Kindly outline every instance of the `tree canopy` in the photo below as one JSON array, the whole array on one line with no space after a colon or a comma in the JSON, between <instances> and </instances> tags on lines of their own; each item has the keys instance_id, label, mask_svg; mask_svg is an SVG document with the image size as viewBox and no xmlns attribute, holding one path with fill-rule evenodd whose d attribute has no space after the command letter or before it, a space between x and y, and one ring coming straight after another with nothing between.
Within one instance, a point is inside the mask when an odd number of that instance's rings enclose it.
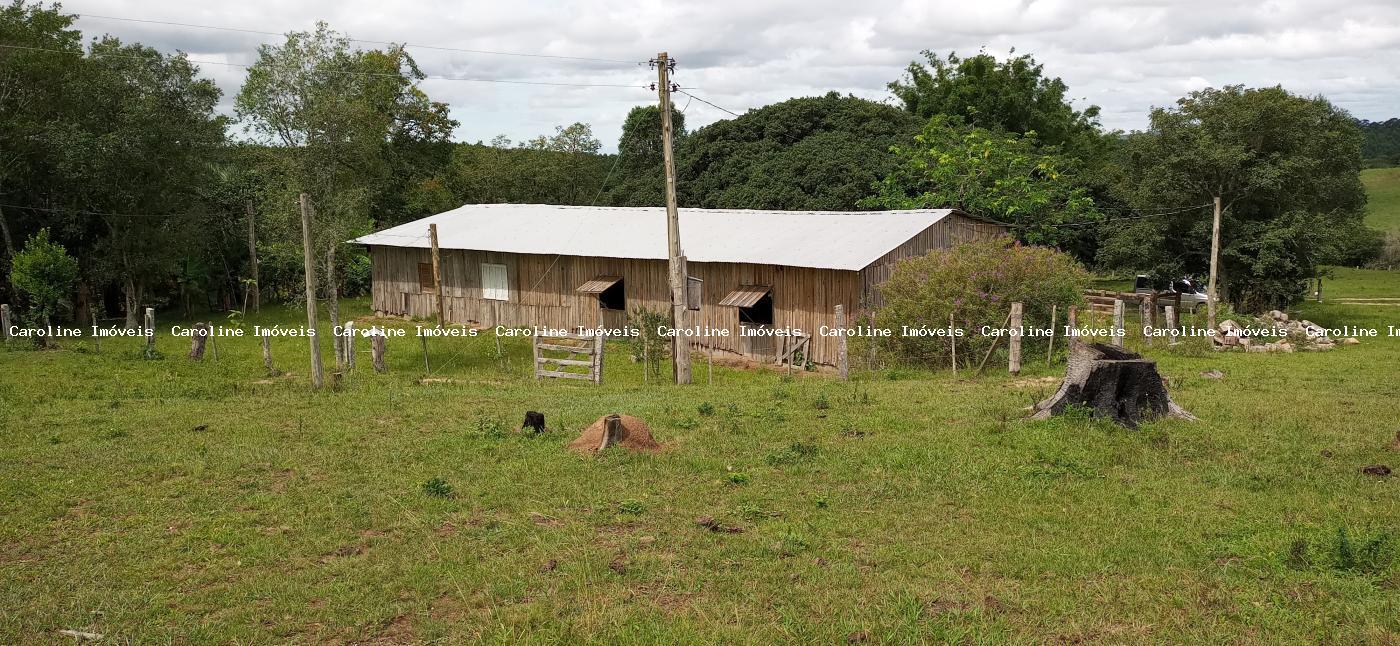
<instances>
[{"instance_id":1,"label":"tree canopy","mask_svg":"<svg viewBox=\"0 0 1400 646\"><path fill-rule=\"evenodd\" d=\"M1067 96L1068 88L1060 78L1046 76L1042 65L1029 55L1014 56L1001 60L985 51L964 59L953 52L944 57L927 50L922 53L924 60L911 62L903 79L889 83L888 87L909 112L925 120L940 114L961 117L968 125L1020 134L1035 133L1038 140L1048 145L1066 147L1076 153L1081 139L1097 137L1099 107L1091 105L1082 110L1073 109Z\"/></svg>"},{"instance_id":2,"label":"tree canopy","mask_svg":"<svg viewBox=\"0 0 1400 646\"><path fill-rule=\"evenodd\" d=\"M920 123L910 114L890 106L833 92L823 96L792 99L760 108L733 119L716 122L687 135L678 155L678 195L682 205L707 208L821 210L852 210L871 193L873 184L892 170L896 160L888 153L892 146L910 143Z\"/></svg>"},{"instance_id":3,"label":"tree canopy","mask_svg":"<svg viewBox=\"0 0 1400 646\"><path fill-rule=\"evenodd\" d=\"M1158 214L1105 228L1099 258L1105 265L1151 271L1161 277L1204 273L1209 263L1211 221L1209 204L1218 196L1224 204L1221 273L1227 297L1239 307L1253 308L1284 303L1302 292L1304 283L1335 250L1336 237L1356 233L1363 216L1365 194L1359 178L1361 133L1353 119L1322 97L1298 97L1278 87L1251 89L1230 86L1193 92L1172 107L1152 110L1149 131L1131 136L1126 145L1122 194L1144 214Z\"/></svg>"}]
</instances>

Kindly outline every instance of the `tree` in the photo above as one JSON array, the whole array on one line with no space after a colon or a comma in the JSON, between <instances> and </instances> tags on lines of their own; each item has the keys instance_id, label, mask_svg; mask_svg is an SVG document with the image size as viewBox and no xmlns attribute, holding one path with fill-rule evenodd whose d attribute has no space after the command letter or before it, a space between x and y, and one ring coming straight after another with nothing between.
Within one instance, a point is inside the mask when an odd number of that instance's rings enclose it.
<instances>
[{"instance_id":1,"label":"tree","mask_svg":"<svg viewBox=\"0 0 1400 646\"><path fill-rule=\"evenodd\" d=\"M877 194L861 204L889 209L954 208L1009 223L1014 236L1030 244L1061 246L1079 234L1074 228L1060 225L1092 222L1101 218L1086 190L1075 181L1075 160L1060 156L1054 147L1041 148L1033 135L999 134L983 128L962 126L957 118L935 115L911 145L892 148L899 166L877 184Z\"/></svg>"},{"instance_id":2,"label":"tree","mask_svg":"<svg viewBox=\"0 0 1400 646\"><path fill-rule=\"evenodd\" d=\"M108 36L93 43L84 64L72 72L76 81L63 92L71 114L44 127L43 136L55 177L49 198L60 211L54 223L68 234L67 239L87 240L90 246L78 255L89 263L85 270L100 285L112 280L119 282L125 297L126 325L133 327L149 286L163 284L179 272L192 238L201 234L213 216L202 208L198 189L210 180L209 158L223 145L225 120L213 113L221 93L212 81L198 78L198 71L183 54L165 55L142 45L128 45Z\"/></svg>"},{"instance_id":3,"label":"tree","mask_svg":"<svg viewBox=\"0 0 1400 646\"><path fill-rule=\"evenodd\" d=\"M43 136L35 136L67 112L71 104L62 98L71 86L72 71L82 63L81 33L72 27L73 17L61 13L58 8L29 4L23 0L13 0L0 8L0 42L13 47L0 48L0 202L13 204L32 201L38 189L45 185L46 145ZM0 207L0 260L12 258L16 251L15 240L23 235L23 229L13 230L10 214ZM0 284L0 297L5 292Z\"/></svg>"},{"instance_id":4,"label":"tree","mask_svg":"<svg viewBox=\"0 0 1400 646\"><path fill-rule=\"evenodd\" d=\"M729 120L722 120L687 135L677 153L678 197L683 206L710 208L817 210L854 210L870 194L872 184L893 170L894 158L889 154L890 146L910 143L918 130L917 119L898 108L833 92L823 96L792 99L764 107Z\"/></svg>"},{"instance_id":5,"label":"tree","mask_svg":"<svg viewBox=\"0 0 1400 646\"><path fill-rule=\"evenodd\" d=\"M601 142L594 136L590 125L582 122L578 122L565 126L556 126L554 135L550 136L542 135L520 145L529 149L570 153L595 154L601 149Z\"/></svg>"},{"instance_id":6,"label":"tree","mask_svg":"<svg viewBox=\"0 0 1400 646\"><path fill-rule=\"evenodd\" d=\"M282 240L300 239L300 222L292 192L307 192L315 209L315 236L331 324L339 325L338 301L342 284L343 259L337 258L341 243L373 227L371 208L376 192L384 189L392 179L394 146L446 141L457 123L449 118L446 104L431 101L415 83L425 77L402 47L368 51L351 49L348 39L319 22L314 32L289 32L283 45L263 45L235 102L236 113L254 136L287 149L289 191L276 200Z\"/></svg>"},{"instance_id":7,"label":"tree","mask_svg":"<svg viewBox=\"0 0 1400 646\"><path fill-rule=\"evenodd\" d=\"M608 202L620 206L664 206L665 177L664 173L660 107L649 105L633 107L624 121L618 144L618 157L614 162L616 169L615 178L607 188ZM679 149L687 138L685 115L672 105L673 146Z\"/></svg>"},{"instance_id":8,"label":"tree","mask_svg":"<svg viewBox=\"0 0 1400 646\"><path fill-rule=\"evenodd\" d=\"M1162 279L1206 271L1209 264L1211 218L1209 204L1218 196L1224 204L1220 273L1226 298L1239 308L1254 309L1285 304L1303 293L1307 279L1315 275L1320 261L1342 255L1335 246L1340 236L1351 235L1364 214L1365 194L1359 178L1361 134L1353 118L1321 97L1299 97L1277 87L1254 89L1229 86L1196 91L1178 101L1176 107L1153 109L1148 131L1131 136L1124 147L1122 194L1143 213L1157 213L1105 231L1099 261L1107 266L1150 271Z\"/></svg>"},{"instance_id":9,"label":"tree","mask_svg":"<svg viewBox=\"0 0 1400 646\"><path fill-rule=\"evenodd\" d=\"M1375 122L1364 120L1358 122L1364 134L1364 141L1361 152L1364 161L1368 166L1377 167L1387 167L1400 166L1400 118L1392 118L1385 121Z\"/></svg>"},{"instance_id":10,"label":"tree","mask_svg":"<svg viewBox=\"0 0 1400 646\"><path fill-rule=\"evenodd\" d=\"M1090 105L1082 111L1074 109L1066 98L1067 87L1061 79L1046 77L1042 66L1029 55L1013 56L1001 61L984 51L968 58L960 58L954 51L944 58L926 49L923 53L926 63L915 61L908 66L904 79L890 83L888 87L909 112L926 120L936 115L956 115L972 126L1021 134L1034 133L1043 144L1063 147L1072 154L1081 156L1080 146L1089 146L1097 136L1099 107Z\"/></svg>"},{"instance_id":11,"label":"tree","mask_svg":"<svg viewBox=\"0 0 1400 646\"><path fill-rule=\"evenodd\" d=\"M52 323L52 317L71 308L71 295L78 273L77 261L68 255L64 247L51 241L48 229L41 229L37 234L29 239L22 250L13 256L9 275L12 283L25 300L29 310L30 319L47 327Z\"/></svg>"}]
</instances>

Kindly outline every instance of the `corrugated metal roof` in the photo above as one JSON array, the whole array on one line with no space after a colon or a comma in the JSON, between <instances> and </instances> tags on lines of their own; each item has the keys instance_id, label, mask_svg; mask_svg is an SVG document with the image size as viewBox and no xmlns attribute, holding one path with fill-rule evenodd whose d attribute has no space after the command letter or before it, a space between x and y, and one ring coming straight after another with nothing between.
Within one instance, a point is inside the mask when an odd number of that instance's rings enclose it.
<instances>
[{"instance_id":1,"label":"corrugated metal roof","mask_svg":"<svg viewBox=\"0 0 1400 646\"><path fill-rule=\"evenodd\" d=\"M758 302L767 294L771 291L771 286L743 285L731 292L717 304L720 306L747 307L751 307Z\"/></svg>"},{"instance_id":2,"label":"corrugated metal roof","mask_svg":"<svg viewBox=\"0 0 1400 646\"><path fill-rule=\"evenodd\" d=\"M615 276L599 276L580 285L575 291L588 294L599 294L605 291L621 280L621 277Z\"/></svg>"},{"instance_id":3,"label":"corrugated metal roof","mask_svg":"<svg viewBox=\"0 0 1400 646\"><path fill-rule=\"evenodd\" d=\"M682 249L690 262L738 262L859 271L954 211L947 209L851 212L834 212L679 209ZM437 223L440 248L504 252L665 260L667 252L666 217L662 207L594 207L516 204L469 205L352 240L365 245L429 248L428 224Z\"/></svg>"}]
</instances>

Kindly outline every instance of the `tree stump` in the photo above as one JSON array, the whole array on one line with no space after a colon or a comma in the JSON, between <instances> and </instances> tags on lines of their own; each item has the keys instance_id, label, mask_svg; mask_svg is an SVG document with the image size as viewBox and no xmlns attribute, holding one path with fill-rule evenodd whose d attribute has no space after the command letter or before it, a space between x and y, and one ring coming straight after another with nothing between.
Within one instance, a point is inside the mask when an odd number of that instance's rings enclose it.
<instances>
[{"instance_id":1,"label":"tree stump","mask_svg":"<svg viewBox=\"0 0 1400 646\"><path fill-rule=\"evenodd\" d=\"M380 333L376 333L371 338L372 360L373 369L377 373L385 373L387 369L385 361L386 345L386 338L384 334Z\"/></svg>"},{"instance_id":2,"label":"tree stump","mask_svg":"<svg viewBox=\"0 0 1400 646\"><path fill-rule=\"evenodd\" d=\"M620 415L615 414L607 416L604 420L604 431L597 449L600 452L617 443L622 439L623 428Z\"/></svg>"},{"instance_id":3,"label":"tree stump","mask_svg":"<svg viewBox=\"0 0 1400 646\"><path fill-rule=\"evenodd\" d=\"M521 429L530 428L536 433L542 433L546 431L546 424L544 414L536 411L526 411Z\"/></svg>"},{"instance_id":4,"label":"tree stump","mask_svg":"<svg viewBox=\"0 0 1400 646\"><path fill-rule=\"evenodd\" d=\"M1070 344L1066 376L1059 390L1051 397L1035 405L1033 419L1045 419L1062 413L1068 406L1075 405L1090 409L1093 416L1107 418L1125 427L1135 429L1140 421L1163 417L1194 420L1198 419L1172 401L1154 362L1145 359L1137 354L1112 345L1079 342L1076 338Z\"/></svg>"},{"instance_id":5,"label":"tree stump","mask_svg":"<svg viewBox=\"0 0 1400 646\"><path fill-rule=\"evenodd\" d=\"M191 348L188 354L188 358L192 360L202 360L204 355L207 341L211 332L211 326L204 323L197 323L192 327L191 344Z\"/></svg>"}]
</instances>

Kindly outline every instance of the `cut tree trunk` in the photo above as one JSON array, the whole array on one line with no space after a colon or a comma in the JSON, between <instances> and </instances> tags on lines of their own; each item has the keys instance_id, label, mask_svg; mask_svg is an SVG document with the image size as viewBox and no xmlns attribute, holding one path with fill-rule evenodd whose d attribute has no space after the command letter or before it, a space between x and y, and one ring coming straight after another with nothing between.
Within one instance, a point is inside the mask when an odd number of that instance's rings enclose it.
<instances>
[{"instance_id":1,"label":"cut tree trunk","mask_svg":"<svg viewBox=\"0 0 1400 646\"><path fill-rule=\"evenodd\" d=\"M191 344L191 348L187 357L192 360L202 360L205 352L206 344L208 342L211 331L211 326L205 323L197 323L192 327Z\"/></svg>"},{"instance_id":2,"label":"cut tree trunk","mask_svg":"<svg viewBox=\"0 0 1400 646\"><path fill-rule=\"evenodd\" d=\"M1138 422L1163 417L1195 420L1193 416L1172 401L1154 362L1119 347L1103 344L1081 342L1076 339L1071 341L1065 379L1057 393L1034 406L1034 419L1044 419L1063 413L1067 407L1076 406L1090 409L1092 416L1107 418L1127 428L1137 428Z\"/></svg>"}]
</instances>

